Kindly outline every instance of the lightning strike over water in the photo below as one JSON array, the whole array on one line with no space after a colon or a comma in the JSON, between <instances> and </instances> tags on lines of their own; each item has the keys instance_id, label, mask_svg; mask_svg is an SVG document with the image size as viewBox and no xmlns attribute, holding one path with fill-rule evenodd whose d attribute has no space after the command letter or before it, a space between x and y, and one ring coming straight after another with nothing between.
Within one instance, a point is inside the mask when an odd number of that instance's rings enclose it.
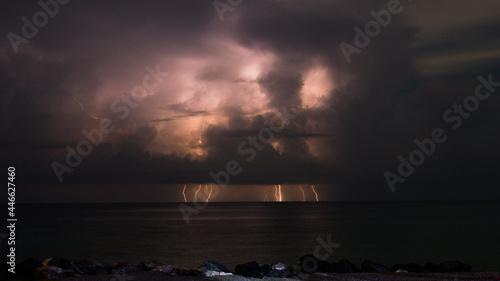
<instances>
[{"instance_id":1,"label":"lightning strike over water","mask_svg":"<svg viewBox=\"0 0 500 281\"><path fill-rule=\"evenodd\" d=\"M213 190L213 186L211 184L210 188L210 192L206 200L206 202L208 202L211 196ZM206 186L205 184L206 190L208 188L207 184Z\"/></svg>"},{"instance_id":2,"label":"lightning strike over water","mask_svg":"<svg viewBox=\"0 0 500 281\"><path fill-rule=\"evenodd\" d=\"M316 199L316 201L319 201L318 195L313 185L311 185L312 191L314 192Z\"/></svg>"},{"instance_id":3,"label":"lightning strike over water","mask_svg":"<svg viewBox=\"0 0 500 281\"><path fill-rule=\"evenodd\" d=\"M277 203L278 199L278 188L275 184L275 200Z\"/></svg>"},{"instance_id":4,"label":"lightning strike over water","mask_svg":"<svg viewBox=\"0 0 500 281\"><path fill-rule=\"evenodd\" d=\"M202 185L200 184L198 189L195 193L193 202L194 200L196 203L196 197L198 193L201 189L202 187Z\"/></svg>"},{"instance_id":5,"label":"lightning strike over water","mask_svg":"<svg viewBox=\"0 0 500 281\"><path fill-rule=\"evenodd\" d=\"M303 200L302 200L304 203L305 199L305 192L301 186L299 184L299 187L302 193L302 196Z\"/></svg>"},{"instance_id":6,"label":"lightning strike over water","mask_svg":"<svg viewBox=\"0 0 500 281\"><path fill-rule=\"evenodd\" d=\"M185 184L182 192L184 199L185 202L187 202L186 195L185 194L186 186Z\"/></svg>"},{"instance_id":7,"label":"lightning strike over water","mask_svg":"<svg viewBox=\"0 0 500 281\"><path fill-rule=\"evenodd\" d=\"M99 118L93 115L87 111L82 103L74 96L73 97L73 98L80 106L85 113L90 117L97 120L99 120L102 118Z\"/></svg>"},{"instance_id":8,"label":"lightning strike over water","mask_svg":"<svg viewBox=\"0 0 500 281\"><path fill-rule=\"evenodd\" d=\"M279 186L279 202L282 202L282 196L281 185L277 185Z\"/></svg>"}]
</instances>

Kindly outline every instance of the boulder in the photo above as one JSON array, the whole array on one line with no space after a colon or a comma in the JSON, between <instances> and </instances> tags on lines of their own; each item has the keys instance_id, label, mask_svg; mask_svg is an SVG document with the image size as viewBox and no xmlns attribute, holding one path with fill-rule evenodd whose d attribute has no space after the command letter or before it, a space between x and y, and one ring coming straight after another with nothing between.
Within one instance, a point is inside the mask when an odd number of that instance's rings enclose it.
<instances>
[{"instance_id":1,"label":"boulder","mask_svg":"<svg viewBox=\"0 0 500 281\"><path fill-rule=\"evenodd\" d=\"M371 261L365 260L364 260L361 266L361 270L364 272L385 272L389 271L389 269L383 265Z\"/></svg>"},{"instance_id":2,"label":"boulder","mask_svg":"<svg viewBox=\"0 0 500 281\"><path fill-rule=\"evenodd\" d=\"M42 262L39 261L31 258L29 258L20 263L16 266L16 277L26 277L33 276L35 273L35 268L38 267L43 267Z\"/></svg>"},{"instance_id":3,"label":"boulder","mask_svg":"<svg viewBox=\"0 0 500 281\"><path fill-rule=\"evenodd\" d=\"M94 275L109 274L113 271L113 267L110 265L106 264L96 261L92 261L84 259L85 260L79 260L71 261L71 267L73 271L77 274L84 275Z\"/></svg>"},{"instance_id":4,"label":"boulder","mask_svg":"<svg viewBox=\"0 0 500 281\"><path fill-rule=\"evenodd\" d=\"M423 268L417 263L412 262L407 264L407 269L406 269L408 272L421 273L423 272Z\"/></svg>"},{"instance_id":5,"label":"boulder","mask_svg":"<svg viewBox=\"0 0 500 281\"><path fill-rule=\"evenodd\" d=\"M287 270L282 270L272 269L268 271L267 271L264 275L268 277L279 278L287 278L291 273L291 272Z\"/></svg>"},{"instance_id":6,"label":"boulder","mask_svg":"<svg viewBox=\"0 0 500 281\"><path fill-rule=\"evenodd\" d=\"M68 259L56 257L52 257L47 259L41 265L45 267L50 265L63 269L72 269L71 264L71 263Z\"/></svg>"},{"instance_id":7,"label":"boulder","mask_svg":"<svg viewBox=\"0 0 500 281\"><path fill-rule=\"evenodd\" d=\"M154 268L158 266L164 265L163 264L157 261L153 260L149 261L147 261L141 262L137 265L138 269L142 271L150 271Z\"/></svg>"},{"instance_id":8,"label":"boulder","mask_svg":"<svg viewBox=\"0 0 500 281\"><path fill-rule=\"evenodd\" d=\"M207 274L199 269L195 268L189 269L191 268L180 268L179 273L180 275L189 276L207 276L205 275ZM232 273L218 272L217 271L217 275L232 275Z\"/></svg>"},{"instance_id":9,"label":"boulder","mask_svg":"<svg viewBox=\"0 0 500 281\"><path fill-rule=\"evenodd\" d=\"M122 274L126 274L140 271L140 270L137 266L133 265L130 265L130 264L126 262L121 262L123 263L114 264L113 266L112 273L115 273L120 275Z\"/></svg>"},{"instance_id":10,"label":"boulder","mask_svg":"<svg viewBox=\"0 0 500 281\"><path fill-rule=\"evenodd\" d=\"M268 272L273 269L273 266L269 264L264 264L260 266L261 272L265 272L264 273Z\"/></svg>"},{"instance_id":11,"label":"boulder","mask_svg":"<svg viewBox=\"0 0 500 281\"><path fill-rule=\"evenodd\" d=\"M200 270L205 272L208 271L223 272L228 273L230 272L224 264L218 261L212 260L206 260L199 268Z\"/></svg>"},{"instance_id":12,"label":"boulder","mask_svg":"<svg viewBox=\"0 0 500 281\"><path fill-rule=\"evenodd\" d=\"M332 263L322 260L324 261L318 261L319 271L326 273L334 273L338 272L338 264L336 263Z\"/></svg>"},{"instance_id":13,"label":"boulder","mask_svg":"<svg viewBox=\"0 0 500 281\"><path fill-rule=\"evenodd\" d=\"M272 269L277 270L283 271L288 269L288 266L280 262L279 263L272 265Z\"/></svg>"},{"instance_id":14,"label":"boulder","mask_svg":"<svg viewBox=\"0 0 500 281\"><path fill-rule=\"evenodd\" d=\"M180 271L179 267L176 265L161 265L152 269L152 271L158 271L169 274L170 275L179 275Z\"/></svg>"},{"instance_id":15,"label":"boulder","mask_svg":"<svg viewBox=\"0 0 500 281\"><path fill-rule=\"evenodd\" d=\"M319 271L319 262L316 258L316 257L310 254L306 254L308 255L305 255L300 258L298 263L302 272L305 273L313 273Z\"/></svg>"},{"instance_id":16,"label":"boulder","mask_svg":"<svg viewBox=\"0 0 500 281\"><path fill-rule=\"evenodd\" d=\"M235 269L235 274L240 275L245 277L262 278L263 278L264 275L259 264L254 261L250 262L249 262L242 265L241 264L236 266Z\"/></svg>"},{"instance_id":17,"label":"boulder","mask_svg":"<svg viewBox=\"0 0 500 281\"><path fill-rule=\"evenodd\" d=\"M419 264L415 263L409 263L405 264L396 264L391 267L390 271L395 272L396 272L399 270L403 270L408 272L412 272L419 273L423 272L423 270L421 266Z\"/></svg>"},{"instance_id":18,"label":"boulder","mask_svg":"<svg viewBox=\"0 0 500 281\"><path fill-rule=\"evenodd\" d=\"M201 272L200 270L201 274L200 276L208 277L221 276L234 275L231 273L222 272L216 271L209 271Z\"/></svg>"},{"instance_id":19,"label":"boulder","mask_svg":"<svg viewBox=\"0 0 500 281\"><path fill-rule=\"evenodd\" d=\"M390 269L390 271L395 272L399 271L397 270L402 270L407 271L408 268L406 264L394 264Z\"/></svg>"},{"instance_id":20,"label":"boulder","mask_svg":"<svg viewBox=\"0 0 500 281\"><path fill-rule=\"evenodd\" d=\"M394 272L399 273L408 273L408 271L407 270L399 269Z\"/></svg>"},{"instance_id":21,"label":"boulder","mask_svg":"<svg viewBox=\"0 0 500 281\"><path fill-rule=\"evenodd\" d=\"M434 263L429 262L424 265L423 270L424 272L433 273L441 272L445 271L444 268L439 265Z\"/></svg>"},{"instance_id":22,"label":"boulder","mask_svg":"<svg viewBox=\"0 0 500 281\"><path fill-rule=\"evenodd\" d=\"M352 263L348 260L347 259L343 259L339 261L338 266L338 273L352 273L359 272L359 270L356 265Z\"/></svg>"},{"instance_id":23,"label":"boulder","mask_svg":"<svg viewBox=\"0 0 500 281\"><path fill-rule=\"evenodd\" d=\"M445 272L470 272L471 270L471 266L469 265L456 260L452 261L443 262L439 265L444 269Z\"/></svg>"},{"instance_id":24,"label":"boulder","mask_svg":"<svg viewBox=\"0 0 500 281\"><path fill-rule=\"evenodd\" d=\"M74 275L74 271L70 269L65 270L55 266L49 265L47 266L39 267L35 268L35 276L40 279L58 279L68 277L70 277Z\"/></svg>"}]
</instances>

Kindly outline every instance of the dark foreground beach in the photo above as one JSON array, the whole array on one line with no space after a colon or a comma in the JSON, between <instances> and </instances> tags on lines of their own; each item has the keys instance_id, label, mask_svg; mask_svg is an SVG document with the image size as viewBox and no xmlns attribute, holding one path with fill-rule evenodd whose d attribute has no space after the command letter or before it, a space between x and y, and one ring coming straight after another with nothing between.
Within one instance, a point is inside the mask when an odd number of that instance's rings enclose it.
<instances>
[{"instance_id":1,"label":"dark foreground beach","mask_svg":"<svg viewBox=\"0 0 500 281\"><path fill-rule=\"evenodd\" d=\"M265 277L261 279L248 277L244 277L236 275L226 276L205 277L199 276L173 276L159 272L143 272L122 276L109 275L82 276L59 279L57 280L72 281L123 281L127 280L142 281L160 281L164 280L173 281L203 281L207 280L230 281L254 281L263 280L267 281L290 280L316 281L331 280L360 281L378 281L385 280L390 281L407 280L414 281L443 280L462 281L485 280L500 280L499 272L491 271L489 272L448 273L400 273L396 274L390 273L349 273L345 274L333 273L324 273L304 274L291 278L279 278ZM13 279L16 280L28 280L26 279ZM41 280L51 280L49 279L38 279Z\"/></svg>"},{"instance_id":2,"label":"dark foreground beach","mask_svg":"<svg viewBox=\"0 0 500 281\"><path fill-rule=\"evenodd\" d=\"M24 280L109 281L143 280L152 281L158 280L185 281L191 280L196 281L212 280L217 281L284 280L311 281L334 280L364 281L375 280L480 280L500 280L500 271L487 271L473 272L470 265L457 261L450 261L437 264L428 262L423 267L416 263L396 264L389 268L377 263L365 260L359 267L345 259L335 262L331 262L316 259L313 255L306 255L301 257L295 265L287 265L282 263L272 264L259 264L255 261L237 265L232 272L222 263L214 260L205 261L202 265L196 268L188 268L170 264L165 264L155 261L145 261L135 265L124 262L111 265L89 260L78 260L72 261L62 258L52 257L42 262L32 259L26 260L16 266L14 275L8 271L5 280ZM2 269L6 272L5 264Z\"/></svg>"}]
</instances>

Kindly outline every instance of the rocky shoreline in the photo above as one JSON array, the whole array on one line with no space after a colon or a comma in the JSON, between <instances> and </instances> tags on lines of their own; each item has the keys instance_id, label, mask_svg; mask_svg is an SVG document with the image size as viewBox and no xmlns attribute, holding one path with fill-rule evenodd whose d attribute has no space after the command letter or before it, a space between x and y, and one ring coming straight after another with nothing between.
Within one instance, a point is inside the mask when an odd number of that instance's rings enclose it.
<instances>
[{"instance_id":1,"label":"rocky shoreline","mask_svg":"<svg viewBox=\"0 0 500 281\"><path fill-rule=\"evenodd\" d=\"M460 273L464 276L473 276L463 280L500 280L499 272L492 271L487 274L473 273L471 266L459 261L448 261L437 264L429 262L422 266L416 263L396 264L390 267L374 262L366 260L359 267L345 258L337 262L330 262L316 259L313 255L305 255L299 259L296 265L287 265L282 263L274 264L260 264L254 261L237 265L232 273L223 263L212 260L206 261L197 268L188 268L170 264L165 264L155 261L145 261L135 265L124 262L110 265L96 261L84 260L76 260L72 261L63 258L51 257L42 262L34 259L28 259L16 265L16 274L10 273L4 268L7 273L5 280L131 280L163 280L167 277L191 277L187 280L214 278L221 280L260 279L289 278L305 280L421 280L409 278L424 278L431 275L431 279L449 279L445 277L454 275L451 273ZM369 279L368 276L375 276L375 279ZM143 276L144 278L135 279L139 276ZM341 279L349 275L348 279ZM456 274L454 280L458 280ZM359 276L357 279L352 276ZM385 277L380 279L380 275Z\"/></svg>"}]
</instances>

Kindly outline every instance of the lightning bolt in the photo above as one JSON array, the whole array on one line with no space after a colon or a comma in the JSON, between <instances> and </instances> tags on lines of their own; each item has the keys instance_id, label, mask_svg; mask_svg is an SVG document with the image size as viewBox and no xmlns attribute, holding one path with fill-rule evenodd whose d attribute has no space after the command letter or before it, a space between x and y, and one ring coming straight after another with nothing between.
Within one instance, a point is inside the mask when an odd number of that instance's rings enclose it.
<instances>
[{"instance_id":1,"label":"lightning bolt","mask_svg":"<svg viewBox=\"0 0 500 281\"><path fill-rule=\"evenodd\" d=\"M184 199L185 202L187 202L186 195L185 194L186 186L185 184L182 192Z\"/></svg>"},{"instance_id":2,"label":"lightning bolt","mask_svg":"<svg viewBox=\"0 0 500 281\"><path fill-rule=\"evenodd\" d=\"M275 184L275 201L278 201L278 188Z\"/></svg>"},{"instance_id":3,"label":"lightning bolt","mask_svg":"<svg viewBox=\"0 0 500 281\"><path fill-rule=\"evenodd\" d=\"M199 191L201 190L202 186L200 183L198 190L195 192L194 199L194 201L196 201L196 197Z\"/></svg>"},{"instance_id":4,"label":"lightning bolt","mask_svg":"<svg viewBox=\"0 0 500 281\"><path fill-rule=\"evenodd\" d=\"M210 188L210 192L206 200L206 202L208 202L211 196L213 190L213 186L211 184ZM206 184L205 187L207 191L208 186Z\"/></svg>"},{"instance_id":5,"label":"lightning bolt","mask_svg":"<svg viewBox=\"0 0 500 281\"><path fill-rule=\"evenodd\" d=\"M279 186L279 202L282 202L282 196L281 185L277 185Z\"/></svg>"},{"instance_id":6,"label":"lightning bolt","mask_svg":"<svg viewBox=\"0 0 500 281\"><path fill-rule=\"evenodd\" d=\"M90 117L97 120L99 120L101 119L93 115L88 112L80 101L74 96L73 97L73 98L80 106L85 113Z\"/></svg>"},{"instance_id":7,"label":"lightning bolt","mask_svg":"<svg viewBox=\"0 0 500 281\"><path fill-rule=\"evenodd\" d=\"M302 193L302 196L303 200L302 200L304 203L305 199L305 192L301 186L299 184L299 187Z\"/></svg>"},{"instance_id":8,"label":"lightning bolt","mask_svg":"<svg viewBox=\"0 0 500 281\"><path fill-rule=\"evenodd\" d=\"M319 201L318 195L313 185L311 185L312 191L314 192L316 199L316 201Z\"/></svg>"}]
</instances>

